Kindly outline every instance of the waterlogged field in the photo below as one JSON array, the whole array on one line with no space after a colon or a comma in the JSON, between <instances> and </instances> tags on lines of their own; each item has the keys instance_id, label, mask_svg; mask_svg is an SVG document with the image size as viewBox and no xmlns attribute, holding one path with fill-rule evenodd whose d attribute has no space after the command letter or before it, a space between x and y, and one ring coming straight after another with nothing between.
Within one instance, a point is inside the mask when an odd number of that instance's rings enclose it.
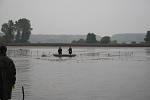
<instances>
[{"instance_id":1,"label":"waterlogged field","mask_svg":"<svg viewBox=\"0 0 150 100\"><path fill-rule=\"evenodd\" d=\"M25 92L25 100L149 100L150 98L150 48L128 48L124 47L120 48L108 47L109 48L97 47L73 47L73 53L78 56L71 58L58 58L53 56L53 53L57 53L57 47L9 47L8 54L14 61L16 66L17 72L17 80L15 89L13 91L13 95L12 100L22 100L22 92L21 88L23 85ZM63 53L68 53L66 47L63 47ZM42 57L43 54L47 57Z\"/></svg>"}]
</instances>

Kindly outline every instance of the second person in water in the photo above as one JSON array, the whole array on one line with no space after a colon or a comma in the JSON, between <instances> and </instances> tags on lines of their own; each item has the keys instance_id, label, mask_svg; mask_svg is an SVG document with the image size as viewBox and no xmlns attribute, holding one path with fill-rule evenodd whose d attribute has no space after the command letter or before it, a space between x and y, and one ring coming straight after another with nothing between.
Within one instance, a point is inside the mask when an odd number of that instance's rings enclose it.
<instances>
[{"instance_id":1,"label":"second person in water","mask_svg":"<svg viewBox=\"0 0 150 100\"><path fill-rule=\"evenodd\" d=\"M70 55L72 54L72 50L71 45L68 50Z\"/></svg>"}]
</instances>

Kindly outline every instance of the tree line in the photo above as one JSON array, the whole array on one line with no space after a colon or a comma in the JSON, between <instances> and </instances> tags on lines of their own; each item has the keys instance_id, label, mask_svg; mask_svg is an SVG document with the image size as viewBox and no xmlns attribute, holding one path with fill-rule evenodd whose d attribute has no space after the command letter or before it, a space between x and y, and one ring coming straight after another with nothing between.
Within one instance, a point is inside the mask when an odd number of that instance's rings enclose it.
<instances>
[{"instance_id":1,"label":"tree line","mask_svg":"<svg viewBox=\"0 0 150 100\"><path fill-rule=\"evenodd\" d=\"M0 37L0 42L11 43L25 43L30 42L27 40L29 40L31 33L32 30L30 20L29 20L25 18L21 18L23 19L19 19L19 20L14 22L13 20L10 20L6 23L2 24L1 31L3 32L3 36Z\"/></svg>"},{"instance_id":2,"label":"tree line","mask_svg":"<svg viewBox=\"0 0 150 100\"><path fill-rule=\"evenodd\" d=\"M150 43L150 31L147 31L146 37L144 39L146 43Z\"/></svg>"},{"instance_id":3,"label":"tree line","mask_svg":"<svg viewBox=\"0 0 150 100\"><path fill-rule=\"evenodd\" d=\"M94 33L88 33L85 40L84 39L80 39L77 41L73 40L75 41L72 41L72 43L94 43L107 44L117 44L117 40L114 40L112 41L110 36L106 36L102 37L99 41L96 39L96 34ZM150 31L147 31L145 38L144 37L145 43L150 43ZM136 42L134 41L132 42L130 43L132 44L136 44ZM125 43L124 42L124 44L125 44Z\"/></svg>"},{"instance_id":4,"label":"tree line","mask_svg":"<svg viewBox=\"0 0 150 100\"><path fill-rule=\"evenodd\" d=\"M31 26L30 20L29 20L25 18L22 18L14 22L13 20L10 20L6 23L2 24L1 31L3 32L3 36L0 36L0 42L11 43L29 43L29 41L28 41L30 37L32 29ZM105 36L103 37L99 40L96 39L96 34L94 33L88 33L85 40L84 39L80 39L77 41L72 41L72 43L93 43L108 44L115 44L118 42L115 40L112 41L110 36ZM145 43L150 43L150 31L147 31L145 38L144 37ZM133 40L132 44L136 44L135 40L134 42Z\"/></svg>"},{"instance_id":5,"label":"tree line","mask_svg":"<svg viewBox=\"0 0 150 100\"><path fill-rule=\"evenodd\" d=\"M111 40L110 36L106 36L102 37L100 41L99 42L96 38L96 34L94 33L88 33L85 40L84 39L80 39L77 41L73 40L75 41L72 41L72 43L93 43L94 44L95 43L108 44L112 41Z\"/></svg>"}]
</instances>

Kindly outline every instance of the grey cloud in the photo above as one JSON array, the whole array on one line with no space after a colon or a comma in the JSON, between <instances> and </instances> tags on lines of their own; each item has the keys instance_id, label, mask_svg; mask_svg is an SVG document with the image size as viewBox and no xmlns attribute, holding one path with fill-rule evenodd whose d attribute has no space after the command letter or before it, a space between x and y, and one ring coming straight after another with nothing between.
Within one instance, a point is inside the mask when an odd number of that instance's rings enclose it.
<instances>
[{"instance_id":1,"label":"grey cloud","mask_svg":"<svg viewBox=\"0 0 150 100\"><path fill-rule=\"evenodd\" d=\"M33 33L42 33L40 34L49 33L85 33L89 32L104 33L108 33L113 34L111 33L130 32L144 32L148 30L148 26L150 26L149 17L150 19L150 1L148 0L4 0L6 1L0 0L0 13L1 15L0 20L0 24L7 21L8 19L12 19L17 20L18 18L25 17L31 20L33 27L34 28ZM26 2L31 2L27 4Z\"/></svg>"}]
</instances>

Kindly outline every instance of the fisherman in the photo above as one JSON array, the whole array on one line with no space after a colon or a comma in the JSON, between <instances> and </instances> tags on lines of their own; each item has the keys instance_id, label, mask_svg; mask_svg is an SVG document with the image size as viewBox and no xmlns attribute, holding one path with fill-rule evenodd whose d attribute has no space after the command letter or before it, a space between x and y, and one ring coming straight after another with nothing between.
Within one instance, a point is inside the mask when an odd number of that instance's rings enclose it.
<instances>
[{"instance_id":1,"label":"fisherman","mask_svg":"<svg viewBox=\"0 0 150 100\"><path fill-rule=\"evenodd\" d=\"M59 47L58 52L59 55L62 55L62 49L63 48Z\"/></svg>"},{"instance_id":2,"label":"fisherman","mask_svg":"<svg viewBox=\"0 0 150 100\"><path fill-rule=\"evenodd\" d=\"M68 50L70 55L72 54L72 50L71 45Z\"/></svg>"},{"instance_id":3,"label":"fisherman","mask_svg":"<svg viewBox=\"0 0 150 100\"><path fill-rule=\"evenodd\" d=\"M13 89L15 84L16 78L16 69L14 64L12 60L6 55L7 47L5 46L0 46L0 100L6 100L11 99L12 87Z\"/></svg>"}]
</instances>

